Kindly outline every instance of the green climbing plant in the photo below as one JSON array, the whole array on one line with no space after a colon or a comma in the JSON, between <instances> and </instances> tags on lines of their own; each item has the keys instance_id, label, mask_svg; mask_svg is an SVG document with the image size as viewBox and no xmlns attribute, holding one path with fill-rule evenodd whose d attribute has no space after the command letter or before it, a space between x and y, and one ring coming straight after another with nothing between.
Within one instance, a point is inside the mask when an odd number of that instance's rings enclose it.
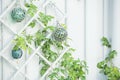
<instances>
[{"instance_id":1,"label":"green climbing plant","mask_svg":"<svg viewBox=\"0 0 120 80\"><path fill-rule=\"evenodd\" d=\"M31 43L33 39L32 40L33 37L29 35L26 36L26 35L23 36L22 34L21 36L17 36L13 41L14 45L15 44L12 50L16 50L15 51L20 49L24 50L28 50L28 53L31 53L31 48L27 45L26 40L30 45Z\"/></svg>"},{"instance_id":2,"label":"green climbing plant","mask_svg":"<svg viewBox=\"0 0 120 80\"><path fill-rule=\"evenodd\" d=\"M110 50L107 57L102 61L97 64L97 66L100 70L100 72L107 76L107 79L110 80L120 80L120 69L118 67L114 66L113 62L112 61L115 57L117 54L116 50L111 50L111 46L112 47L110 43L106 37L104 37L103 36L102 41L103 46L105 46L110 49Z\"/></svg>"},{"instance_id":3,"label":"green climbing plant","mask_svg":"<svg viewBox=\"0 0 120 80\"><path fill-rule=\"evenodd\" d=\"M59 80L86 80L86 76L87 66L85 61L81 61L78 59L79 60L75 60L72 56L72 54L75 50L72 48L70 48L64 55L60 62L59 66L56 68L54 68L53 73L52 71L49 75L49 78L52 80L58 79ZM62 75L59 74L62 73ZM67 76L62 76L65 75Z\"/></svg>"},{"instance_id":4,"label":"green climbing plant","mask_svg":"<svg viewBox=\"0 0 120 80\"><path fill-rule=\"evenodd\" d=\"M59 42L52 39L52 37L48 38L47 39L47 34L48 36L49 32L51 33L55 30L55 26L47 24L53 19L54 19L54 17L50 15L48 15L42 12L40 12L38 16L38 20L44 25L44 27L43 29L39 29L34 35L35 36L28 35L30 36L24 36L24 38L23 39L20 35L16 40L15 38L16 44L14 48L15 49L19 47L23 48L24 50L28 49L28 44L27 46L26 41L31 44L31 42L34 42L35 46L35 47L42 46L41 47L41 52L42 50L42 55L50 62L52 63L53 62L60 56L61 52L62 51L66 48L68 48L70 49L66 52L65 53L59 62L60 63L55 65L59 65L53 69L54 70L50 72L48 76L49 79L52 80L58 79L59 80L85 80L86 75L87 71L87 66L85 61L80 61L80 59L73 59L75 58L71 55L74 53L75 49L69 47L71 46L67 43L67 39L66 41ZM31 3L31 4L26 3L25 5L28 9L27 12L29 16L33 17L37 11L38 10L36 6L35 5ZM50 66L43 60L40 59L39 62L39 64L42 64L40 71L40 75L44 75L44 74ZM29 27L34 28L36 25L37 21L35 20L33 20L29 25ZM68 27L64 24L60 24L66 29ZM43 42L44 40L44 44L41 46L41 43ZM24 33L23 35L25 35ZM60 75L61 74L63 75ZM63 76L64 75L66 76Z\"/></svg>"}]
</instances>

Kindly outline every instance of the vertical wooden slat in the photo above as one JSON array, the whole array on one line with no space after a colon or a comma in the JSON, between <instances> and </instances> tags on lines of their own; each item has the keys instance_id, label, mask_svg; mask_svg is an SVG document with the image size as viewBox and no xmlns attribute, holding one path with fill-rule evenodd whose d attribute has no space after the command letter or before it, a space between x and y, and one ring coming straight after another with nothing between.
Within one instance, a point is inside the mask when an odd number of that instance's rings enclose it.
<instances>
[{"instance_id":1,"label":"vertical wooden slat","mask_svg":"<svg viewBox=\"0 0 120 80\"><path fill-rule=\"evenodd\" d=\"M112 4L111 6L112 2L111 1L113 0L104 0L104 22L103 27L104 25L104 31L103 29L104 33L104 36L108 38L109 41L111 41L112 31L111 33L112 29L112 24L113 26L112 21L113 19L112 18L113 14L112 9ZM104 58L108 55L109 49L105 47L104 48Z\"/></svg>"},{"instance_id":2,"label":"vertical wooden slat","mask_svg":"<svg viewBox=\"0 0 120 80\"><path fill-rule=\"evenodd\" d=\"M87 56L86 51L86 0L84 0L84 59L86 62L86 54Z\"/></svg>"},{"instance_id":3,"label":"vertical wooden slat","mask_svg":"<svg viewBox=\"0 0 120 80\"><path fill-rule=\"evenodd\" d=\"M106 8L107 6L106 12L107 13L106 16L107 21L106 19L107 23L107 26L106 24L107 28L106 30L107 34L107 35L111 41L112 35L113 34L112 31L113 28L112 28L114 24L113 25L114 21L114 0L106 0L106 6L107 4Z\"/></svg>"},{"instance_id":4,"label":"vertical wooden slat","mask_svg":"<svg viewBox=\"0 0 120 80\"><path fill-rule=\"evenodd\" d=\"M85 29L84 26L84 0L69 0L67 3L67 12L68 20L67 18L68 22L67 20L68 28L69 37L73 39L72 40L71 43L70 43L72 47L76 49L76 52L73 54L75 58L79 58L83 60L85 55L83 54L85 53L84 50L84 44L85 40L83 39L85 39L84 30Z\"/></svg>"},{"instance_id":5,"label":"vertical wooden slat","mask_svg":"<svg viewBox=\"0 0 120 80\"><path fill-rule=\"evenodd\" d=\"M0 57L0 80L4 79L3 78L3 72L2 74L3 70L2 67L3 69L3 61L1 55ZM0 22L0 50L1 50L3 46L2 41L3 41L2 36L2 24ZM2 9L1 11L2 7L2 0L0 0L0 14L2 13Z\"/></svg>"},{"instance_id":6,"label":"vertical wooden slat","mask_svg":"<svg viewBox=\"0 0 120 80\"><path fill-rule=\"evenodd\" d=\"M103 58L103 48L101 44L101 41L100 40L103 35L103 0L86 0L86 57L87 63L89 67L89 74L87 76L87 80L103 80L103 76L102 78L101 74L99 74L99 71L96 66L98 62L102 60Z\"/></svg>"},{"instance_id":7,"label":"vertical wooden slat","mask_svg":"<svg viewBox=\"0 0 120 80\"><path fill-rule=\"evenodd\" d=\"M103 0L103 36L106 37L107 37L107 38L111 43L112 32L111 34L112 26L112 15L111 8L112 6L110 1L112 0ZM109 49L106 47L104 47L103 51L104 55L103 59L107 58L105 57L108 56L108 54L110 50L111 49ZM102 77L105 79L107 79L107 78L103 73ZM101 42L101 44L102 44L102 43Z\"/></svg>"},{"instance_id":8,"label":"vertical wooden slat","mask_svg":"<svg viewBox=\"0 0 120 80\"><path fill-rule=\"evenodd\" d=\"M119 64L120 58L120 8L119 10L120 6L120 0L115 0L112 2L113 6L113 11L114 9L113 18L114 16L113 21L114 19L112 28L113 32L111 33L113 33L112 37L112 41L113 49L117 51L118 53L116 57L115 58L114 62L116 66L120 67L120 62Z\"/></svg>"},{"instance_id":9,"label":"vertical wooden slat","mask_svg":"<svg viewBox=\"0 0 120 80\"><path fill-rule=\"evenodd\" d=\"M3 58L3 71L2 69L3 75L3 80L7 80L9 75L11 74L9 72L11 72L6 70L10 70L5 67L9 65L5 65L7 64L5 60ZM7 6L11 1L6 0L8 1L1 0L2 2L2 12L4 12L4 11L7 7ZM3 36L8 35L6 34L5 34L4 30L5 30L4 26L5 27L2 23L3 30L3 34L2 32ZM3 46L5 42L6 41L4 36L3 39ZM4 3L7 2L6 4ZM8 75L7 73L8 72Z\"/></svg>"}]
</instances>

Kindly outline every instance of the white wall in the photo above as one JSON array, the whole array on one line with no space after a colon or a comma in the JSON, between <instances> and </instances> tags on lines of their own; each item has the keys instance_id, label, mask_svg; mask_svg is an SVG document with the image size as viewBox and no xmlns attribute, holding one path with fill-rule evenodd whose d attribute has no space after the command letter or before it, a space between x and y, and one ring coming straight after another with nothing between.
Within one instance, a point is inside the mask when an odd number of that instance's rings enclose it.
<instances>
[{"instance_id":1,"label":"white wall","mask_svg":"<svg viewBox=\"0 0 120 80\"><path fill-rule=\"evenodd\" d=\"M114 62L116 66L120 67L120 62L119 64L120 56L120 30L119 32L120 28L120 14L119 16L120 12L119 8L120 6L120 0L114 0L114 2L112 3L114 3L112 8L113 10L112 9L113 16L112 21L113 19L112 25L113 23L112 30L112 38L111 36L112 40L113 49L116 50L117 50L118 53L116 58L115 58Z\"/></svg>"},{"instance_id":2,"label":"white wall","mask_svg":"<svg viewBox=\"0 0 120 80\"><path fill-rule=\"evenodd\" d=\"M102 60L107 54L108 50L101 45L101 43L100 39L104 36L108 37L112 42L113 46L113 49L117 49L118 52L120 52L119 48L120 46L120 36L119 38L120 30L119 32L120 26L120 9L119 11L120 4L120 0L55 0L55 3L58 8L63 12L66 13L67 17L66 19L62 21L62 22L66 23L68 27L69 37L72 38L71 46L75 48L76 50L76 52L72 55L76 58L79 58L83 60L86 60L89 68L89 73L87 76L87 80L106 80L104 75L100 74L99 71L96 66L98 62ZM9 79L13 74L16 71L11 64L1 57L0 60L0 80L9 80ZM31 80L38 80L39 74L39 68L38 61L38 57L36 56L23 70L22 72L25 73L27 73L28 76L30 76ZM14 35L3 25L0 24L0 50L5 47L8 41L13 38ZM13 45L10 45L4 53L1 53L5 56L14 64L19 66L18 63L23 64L25 60L29 57L28 55L24 55L23 59L21 59L18 61L13 60L10 55L11 47ZM13 0L0 0L0 12L3 12L7 7ZM27 20L26 20L21 23L23 24L14 24L13 29L17 30L16 26L20 28L20 27L24 25ZM114 61L117 66L120 66L119 62L119 58L120 56L118 53L118 57ZM19 74L19 78L15 79L16 80L25 80L25 77L21 77ZM12 25L10 21L9 23L11 25ZM9 17L10 16L6 17L9 18ZM36 67L37 65L37 69Z\"/></svg>"},{"instance_id":3,"label":"white wall","mask_svg":"<svg viewBox=\"0 0 120 80\"><path fill-rule=\"evenodd\" d=\"M89 75L87 76L87 80L89 79L94 80L103 80L103 76L102 78L100 73L99 75L99 72L96 66L99 61L102 60L104 54L103 53L103 48L101 44L101 41L100 40L103 35L103 0L86 0L86 58L89 68Z\"/></svg>"}]
</instances>

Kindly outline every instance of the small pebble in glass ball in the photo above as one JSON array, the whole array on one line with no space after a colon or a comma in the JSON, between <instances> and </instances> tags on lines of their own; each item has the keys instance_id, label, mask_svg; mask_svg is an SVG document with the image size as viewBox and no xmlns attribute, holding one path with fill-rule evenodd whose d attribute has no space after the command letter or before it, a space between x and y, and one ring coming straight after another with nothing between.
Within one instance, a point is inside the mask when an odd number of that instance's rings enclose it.
<instances>
[{"instance_id":1,"label":"small pebble in glass ball","mask_svg":"<svg viewBox=\"0 0 120 80\"><path fill-rule=\"evenodd\" d=\"M12 56L14 59L18 59L22 57L23 53L23 52L20 48L17 50L12 50Z\"/></svg>"},{"instance_id":2,"label":"small pebble in glass ball","mask_svg":"<svg viewBox=\"0 0 120 80\"><path fill-rule=\"evenodd\" d=\"M52 36L55 41L61 42L65 40L66 40L68 34L66 30L65 29L61 27L62 28L58 28L53 32Z\"/></svg>"},{"instance_id":3,"label":"small pebble in glass ball","mask_svg":"<svg viewBox=\"0 0 120 80\"><path fill-rule=\"evenodd\" d=\"M17 22L22 22L20 21L24 20L26 13L25 15L25 10L24 10L21 8L14 8L11 13L11 16L13 20Z\"/></svg>"}]
</instances>

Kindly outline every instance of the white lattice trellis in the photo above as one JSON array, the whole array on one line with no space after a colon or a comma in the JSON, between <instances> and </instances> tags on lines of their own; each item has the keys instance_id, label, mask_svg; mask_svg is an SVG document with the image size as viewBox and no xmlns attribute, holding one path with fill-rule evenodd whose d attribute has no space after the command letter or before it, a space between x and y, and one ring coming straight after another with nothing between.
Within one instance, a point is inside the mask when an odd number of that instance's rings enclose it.
<instances>
[{"instance_id":1,"label":"white lattice trellis","mask_svg":"<svg viewBox=\"0 0 120 80\"><path fill-rule=\"evenodd\" d=\"M36 54L38 54L40 58L41 58L50 66L43 76L40 77L40 80L43 80L50 71L54 68L55 68L56 64L63 56L68 49L68 48L64 50L56 60L57 61L55 61L52 63L50 62L42 55L41 54L39 51L41 47L44 43L44 42L36 49L30 44L26 41L26 42L28 45L33 51L33 53L31 55L21 67L16 66L14 62L5 56L3 55L5 54L3 54L10 45L11 44L12 44L13 39L15 39L17 35L21 35L21 34L28 26L33 20L35 20L43 27L45 26L37 19L38 15L41 10L41 8L45 8L46 6L46 5L50 4L54 6L54 8L56 8L63 16L62 20L63 20L67 17L66 16L52 1L54 0L47 0L42 6L42 7L37 8L39 9L33 17L25 24L19 32L15 32L14 30L10 28L9 24L2 19L8 11L12 9L12 7L16 4L17 0L14 0L11 4L0 16L0 22L15 35L14 38L12 38L9 42L0 52L0 56L8 62L17 70L13 76L8 80L14 80L15 77L20 73L24 76L29 80L31 80L29 76L26 74L22 72L22 70L26 65L27 67L27 65L32 59L35 55ZM20 5L25 9L26 9L22 4ZM46 37L50 37L51 34L50 34Z\"/></svg>"}]
</instances>

